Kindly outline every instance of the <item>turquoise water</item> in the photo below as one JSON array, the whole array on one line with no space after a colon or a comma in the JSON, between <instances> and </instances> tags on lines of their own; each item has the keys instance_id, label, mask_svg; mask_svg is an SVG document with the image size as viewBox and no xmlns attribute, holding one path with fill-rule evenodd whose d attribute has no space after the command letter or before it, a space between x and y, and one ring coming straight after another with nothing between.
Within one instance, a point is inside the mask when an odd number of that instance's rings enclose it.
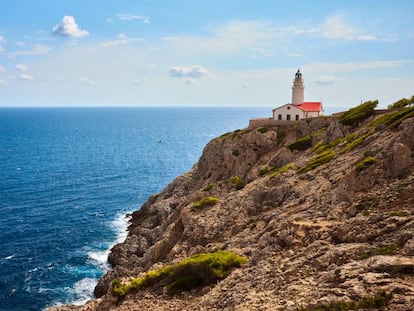
<instances>
[{"instance_id":1,"label":"turquoise water","mask_svg":"<svg viewBox=\"0 0 414 311\"><path fill-rule=\"evenodd\" d=\"M246 127L250 118L272 115L270 108L49 108L35 109L0 109L0 310L40 310L47 306L62 303L82 303L91 297L98 278L109 268L106 261L109 248L117 241L123 240L127 223L124 215L139 208L151 194L160 191L177 176L189 170L198 159L204 146L209 140L226 132Z\"/></svg>"}]
</instances>

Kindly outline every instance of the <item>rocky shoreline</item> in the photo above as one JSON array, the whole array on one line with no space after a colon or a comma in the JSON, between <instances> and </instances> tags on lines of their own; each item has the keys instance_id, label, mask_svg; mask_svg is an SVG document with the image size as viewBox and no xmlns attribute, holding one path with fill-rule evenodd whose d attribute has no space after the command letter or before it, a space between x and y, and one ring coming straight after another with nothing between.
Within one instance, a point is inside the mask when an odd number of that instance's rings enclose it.
<instances>
[{"instance_id":1,"label":"rocky shoreline","mask_svg":"<svg viewBox=\"0 0 414 311\"><path fill-rule=\"evenodd\" d=\"M112 268L99 282L95 290L96 298L83 306L65 306L48 308L52 310L296 310L314 310L319 305L337 302L355 306L386 297L388 301L381 307L385 310L414 310L414 118L406 118L396 128L373 122L382 116L373 116L354 126L345 126L335 118L316 118L278 127L241 130L226 134L213 140L206 146L198 163L187 173L177 178L160 193L150 197L141 209L132 214L126 241L112 248L109 258ZM150 286L132 292L121 299L114 294L111 285L114 279L127 283L149 271L177 263L195 254L214 252L218 250L229 250L248 258L248 263L234 270L225 278L219 282L173 295L156 291ZM206 198L214 198L216 203L194 208L194 204Z\"/></svg>"}]
</instances>

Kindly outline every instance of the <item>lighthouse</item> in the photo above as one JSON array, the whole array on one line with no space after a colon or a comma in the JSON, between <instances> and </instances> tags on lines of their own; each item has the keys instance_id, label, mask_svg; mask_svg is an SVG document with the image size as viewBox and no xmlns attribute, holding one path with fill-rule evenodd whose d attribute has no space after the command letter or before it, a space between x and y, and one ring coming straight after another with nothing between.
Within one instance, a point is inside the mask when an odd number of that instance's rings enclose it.
<instances>
[{"instance_id":1,"label":"lighthouse","mask_svg":"<svg viewBox=\"0 0 414 311\"><path fill-rule=\"evenodd\" d=\"M301 71L300 73L300 69L299 68L295 75L295 78L293 82L292 93L292 99L291 104L296 105L301 105L304 101L304 86Z\"/></svg>"},{"instance_id":2,"label":"lighthouse","mask_svg":"<svg viewBox=\"0 0 414 311\"><path fill-rule=\"evenodd\" d=\"M295 75L292 88L292 99L291 103L281 106L277 108L273 109L273 119L279 121L297 121L308 118L317 117L323 115L323 111L322 102L305 102L304 97L304 85L302 75L299 68Z\"/></svg>"}]
</instances>

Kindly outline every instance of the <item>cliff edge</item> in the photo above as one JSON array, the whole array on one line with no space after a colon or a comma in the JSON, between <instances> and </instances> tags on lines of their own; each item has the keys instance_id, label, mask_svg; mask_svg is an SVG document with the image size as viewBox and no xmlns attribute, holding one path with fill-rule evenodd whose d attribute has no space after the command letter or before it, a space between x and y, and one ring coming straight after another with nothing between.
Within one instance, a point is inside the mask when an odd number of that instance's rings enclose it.
<instances>
[{"instance_id":1,"label":"cliff edge","mask_svg":"<svg viewBox=\"0 0 414 311\"><path fill-rule=\"evenodd\" d=\"M376 114L350 125L332 117L314 118L278 127L247 129L225 134L213 140L206 146L198 163L187 173L177 178L160 193L150 197L140 210L133 213L125 242L114 246L108 259L113 267L99 282L95 290L96 298L83 306L62 306L58 310L317 310L343 304L345 310L369 309L400 310L414 310L414 120L411 107L396 111L391 110ZM166 266L176 265L196 254L213 252L227 250L247 258L248 262L233 270L225 277L209 284L186 286L182 292L171 294L164 283L133 288L121 296L114 292L113 281L123 284L130 284L150 271L157 271Z\"/></svg>"}]
</instances>

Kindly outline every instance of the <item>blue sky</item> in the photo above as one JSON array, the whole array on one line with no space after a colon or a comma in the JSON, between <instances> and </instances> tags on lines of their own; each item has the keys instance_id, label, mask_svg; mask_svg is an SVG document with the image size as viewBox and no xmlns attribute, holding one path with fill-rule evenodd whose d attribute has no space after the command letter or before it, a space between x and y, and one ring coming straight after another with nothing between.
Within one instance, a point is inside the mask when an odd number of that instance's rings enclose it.
<instances>
[{"instance_id":1,"label":"blue sky","mask_svg":"<svg viewBox=\"0 0 414 311\"><path fill-rule=\"evenodd\" d=\"M409 1L344 1L212 0L208 1L170 0L102 0L98 1L24 0L0 0L0 106L267 106L274 107L288 103L291 98L291 84L297 68L301 68L305 82L305 100L323 100L325 107L352 107L364 100L378 99L383 107L397 100L414 94L414 4Z\"/></svg>"}]
</instances>

